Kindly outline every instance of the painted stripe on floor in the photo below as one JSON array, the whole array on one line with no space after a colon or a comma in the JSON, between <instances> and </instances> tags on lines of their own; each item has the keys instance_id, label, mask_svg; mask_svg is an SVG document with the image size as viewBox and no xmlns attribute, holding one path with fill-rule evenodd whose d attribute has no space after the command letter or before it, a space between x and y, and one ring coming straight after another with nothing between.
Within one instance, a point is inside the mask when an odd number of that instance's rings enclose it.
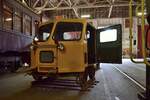
<instances>
[{"instance_id":1,"label":"painted stripe on floor","mask_svg":"<svg viewBox=\"0 0 150 100\"><path fill-rule=\"evenodd\" d=\"M119 97L115 97L115 100L120 100Z\"/></svg>"},{"instance_id":2,"label":"painted stripe on floor","mask_svg":"<svg viewBox=\"0 0 150 100\"><path fill-rule=\"evenodd\" d=\"M107 85L106 81L103 70L101 69L102 76L104 83L104 87L107 99L105 100L111 100L110 91Z\"/></svg>"},{"instance_id":3,"label":"painted stripe on floor","mask_svg":"<svg viewBox=\"0 0 150 100\"><path fill-rule=\"evenodd\" d=\"M114 66L113 67L125 76L133 82L138 86L145 91L147 89L135 80L122 71L118 68Z\"/></svg>"}]
</instances>

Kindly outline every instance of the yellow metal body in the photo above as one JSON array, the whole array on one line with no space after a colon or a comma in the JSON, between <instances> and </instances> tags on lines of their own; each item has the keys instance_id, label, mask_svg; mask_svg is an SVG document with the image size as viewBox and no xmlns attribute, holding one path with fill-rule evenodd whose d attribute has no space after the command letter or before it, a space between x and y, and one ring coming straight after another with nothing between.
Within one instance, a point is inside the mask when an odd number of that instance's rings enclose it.
<instances>
[{"instance_id":1,"label":"yellow metal body","mask_svg":"<svg viewBox=\"0 0 150 100\"><path fill-rule=\"evenodd\" d=\"M87 42L85 38L86 31L86 27L87 23L85 19L66 19L68 20L63 19L62 20L58 20L52 23L54 23L54 24L51 34L48 40L44 42L38 42L35 44L33 44L33 47L31 51L31 68L37 68L37 70L38 72L47 73L55 72L60 73L80 72L82 72L84 71L86 66L87 66L87 61L85 64L85 60L89 59L87 57L87 55L85 58L85 54L87 54ZM53 39L53 35L56 25L59 22L78 22L83 24L82 35L80 40L74 41L68 41L70 42L63 41L59 41L60 44L61 42L64 46L64 50L62 51L57 48L57 45ZM39 57L40 51L52 51L54 54L54 62L52 63L41 63Z\"/></svg>"}]
</instances>

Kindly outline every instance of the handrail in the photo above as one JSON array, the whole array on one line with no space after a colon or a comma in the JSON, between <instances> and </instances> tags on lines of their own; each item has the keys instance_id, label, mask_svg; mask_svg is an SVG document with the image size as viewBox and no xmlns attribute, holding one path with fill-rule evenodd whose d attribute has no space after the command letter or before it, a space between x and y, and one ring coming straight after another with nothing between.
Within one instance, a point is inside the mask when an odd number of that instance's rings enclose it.
<instances>
[{"instance_id":1,"label":"handrail","mask_svg":"<svg viewBox=\"0 0 150 100\"><path fill-rule=\"evenodd\" d=\"M130 26L129 30L130 34L129 35L130 43L129 47L130 55L130 60L134 63L144 63L144 61L135 61L132 53L133 43L132 41L133 37L132 26L133 28L133 23L132 10L133 10L132 7L132 0L130 0L129 6L129 10L130 22Z\"/></svg>"},{"instance_id":2,"label":"handrail","mask_svg":"<svg viewBox=\"0 0 150 100\"><path fill-rule=\"evenodd\" d=\"M144 12L145 4L145 0L142 0L141 4L142 2L142 52L144 59L144 63L149 66L150 66L150 64L146 56L146 52L145 41L145 25L144 27L145 23L145 19Z\"/></svg>"}]
</instances>

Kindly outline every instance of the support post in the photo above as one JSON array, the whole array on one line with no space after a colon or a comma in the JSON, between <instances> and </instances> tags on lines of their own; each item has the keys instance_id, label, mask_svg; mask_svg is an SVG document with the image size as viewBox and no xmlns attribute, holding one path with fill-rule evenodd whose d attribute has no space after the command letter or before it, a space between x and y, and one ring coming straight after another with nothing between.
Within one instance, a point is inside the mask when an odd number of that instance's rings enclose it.
<instances>
[{"instance_id":1,"label":"support post","mask_svg":"<svg viewBox=\"0 0 150 100\"><path fill-rule=\"evenodd\" d=\"M150 14L150 0L146 0L146 4L147 14Z\"/></svg>"},{"instance_id":2,"label":"support post","mask_svg":"<svg viewBox=\"0 0 150 100\"><path fill-rule=\"evenodd\" d=\"M150 98L150 66L146 65L146 96L147 100L149 100ZM149 60L149 62L150 62L150 61Z\"/></svg>"}]
</instances>

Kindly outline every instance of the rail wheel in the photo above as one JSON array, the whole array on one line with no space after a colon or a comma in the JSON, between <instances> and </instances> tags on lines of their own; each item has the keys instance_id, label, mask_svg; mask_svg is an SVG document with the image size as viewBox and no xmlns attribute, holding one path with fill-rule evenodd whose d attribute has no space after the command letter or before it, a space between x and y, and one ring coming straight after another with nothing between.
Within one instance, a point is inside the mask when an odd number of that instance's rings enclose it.
<instances>
[{"instance_id":1,"label":"rail wheel","mask_svg":"<svg viewBox=\"0 0 150 100\"><path fill-rule=\"evenodd\" d=\"M88 76L87 69L85 69L85 71L78 74L76 81L78 85L79 83L82 91L83 89L83 91L88 89L87 84L87 80Z\"/></svg>"},{"instance_id":2,"label":"rail wheel","mask_svg":"<svg viewBox=\"0 0 150 100\"><path fill-rule=\"evenodd\" d=\"M89 78L88 84L91 85L95 84L95 74L96 68L95 70L94 66L89 66L87 69L88 74Z\"/></svg>"},{"instance_id":3,"label":"rail wheel","mask_svg":"<svg viewBox=\"0 0 150 100\"><path fill-rule=\"evenodd\" d=\"M100 63L97 63L96 66L96 70L99 70L100 68Z\"/></svg>"}]
</instances>

